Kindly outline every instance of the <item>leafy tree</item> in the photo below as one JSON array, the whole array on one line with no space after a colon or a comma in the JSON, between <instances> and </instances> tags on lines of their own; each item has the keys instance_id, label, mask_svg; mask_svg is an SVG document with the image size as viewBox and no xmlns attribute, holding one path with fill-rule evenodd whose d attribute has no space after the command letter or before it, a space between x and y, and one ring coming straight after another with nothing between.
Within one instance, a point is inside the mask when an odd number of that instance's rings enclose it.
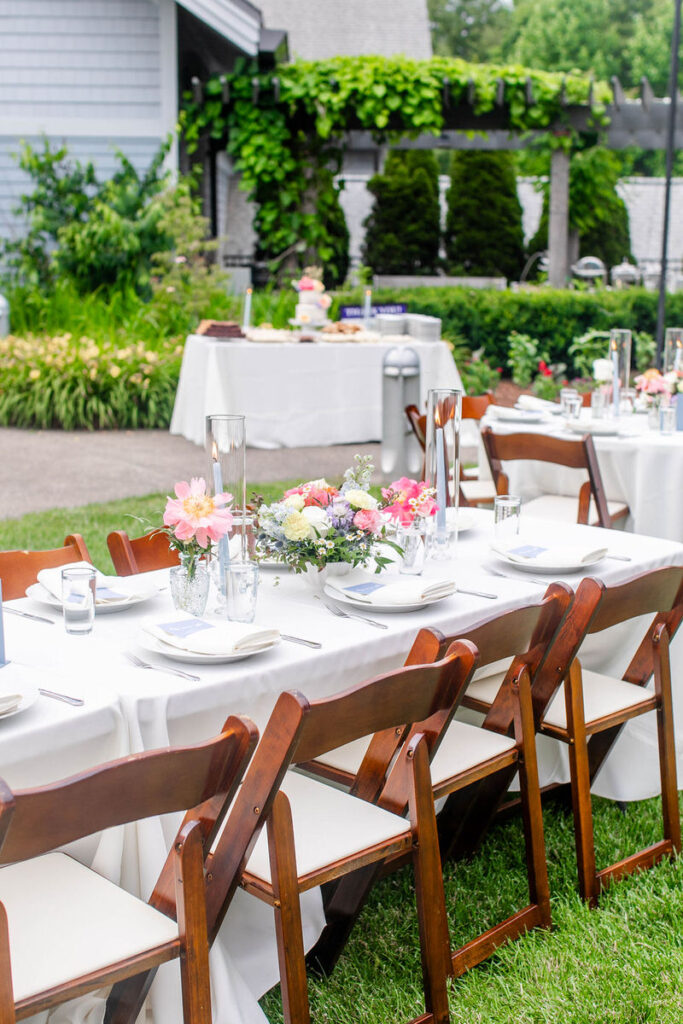
<instances>
[{"instance_id":1,"label":"leafy tree","mask_svg":"<svg viewBox=\"0 0 683 1024\"><path fill-rule=\"evenodd\" d=\"M524 252L521 205L517 196L514 157L508 152L463 151L454 151L451 163L451 182L447 198L448 204L445 238L446 252L453 271L472 275L501 276L514 280L518 278L524 263Z\"/></svg>"},{"instance_id":2,"label":"leafy tree","mask_svg":"<svg viewBox=\"0 0 683 1024\"><path fill-rule=\"evenodd\" d=\"M625 258L631 258L628 214L625 204L616 191L616 187L621 166L619 159L610 151L600 147L595 147L573 155L570 167L569 198L569 230L577 230L579 237L579 255L598 256L608 268L620 262ZM529 243L529 249L533 252L548 248L549 188L547 183L544 187L544 205L538 230Z\"/></svg>"},{"instance_id":3,"label":"leafy tree","mask_svg":"<svg viewBox=\"0 0 683 1024\"><path fill-rule=\"evenodd\" d=\"M332 173L328 168L322 168L319 173L316 207L316 214L327 237L328 245L316 254L323 266L323 279L327 289L342 285L347 276L349 265L349 246L350 236L344 213L339 198L339 192Z\"/></svg>"},{"instance_id":4,"label":"leafy tree","mask_svg":"<svg viewBox=\"0 0 683 1024\"><path fill-rule=\"evenodd\" d=\"M511 9L499 0L427 0L432 27L433 48L435 53L459 57L468 61L479 62L491 61L497 54L512 16Z\"/></svg>"},{"instance_id":5,"label":"leafy tree","mask_svg":"<svg viewBox=\"0 0 683 1024\"><path fill-rule=\"evenodd\" d=\"M414 150L410 151L393 151L388 155L383 173L374 176L368 183L368 188L374 197L373 208L364 223L366 232L363 254L363 261L377 274L428 274L434 272L438 264L440 232L440 217L438 169L434 154L427 151Z\"/></svg>"}]
</instances>

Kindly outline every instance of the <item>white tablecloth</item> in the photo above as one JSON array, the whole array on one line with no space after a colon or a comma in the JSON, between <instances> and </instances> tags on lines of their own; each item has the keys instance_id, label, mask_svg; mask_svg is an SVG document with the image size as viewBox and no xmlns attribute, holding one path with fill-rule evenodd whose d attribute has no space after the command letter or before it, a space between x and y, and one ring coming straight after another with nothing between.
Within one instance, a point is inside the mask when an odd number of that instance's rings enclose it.
<instances>
[{"instance_id":1,"label":"white tablecloth","mask_svg":"<svg viewBox=\"0 0 683 1024\"><path fill-rule=\"evenodd\" d=\"M683 541L683 431L668 436L649 430L646 415L634 415L623 420L618 436L594 436L593 440L607 498L628 504L630 512L626 528L635 533ZM527 501L544 493L553 493L578 496L580 486L587 477L585 472L538 462L517 461L506 463L505 471L508 476L510 492ZM542 423L532 425L499 420L486 415L481 426L489 426L498 433L528 432L575 438L581 435L563 431L561 418L549 415ZM490 478L489 468L482 445L479 462L482 478ZM583 419L589 418L589 410L583 410Z\"/></svg>"},{"instance_id":2,"label":"white tablecloth","mask_svg":"<svg viewBox=\"0 0 683 1024\"><path fill-rule=\"evenodd\" d=\"M419 627L432 625L446 633L465 632L475 622L539 596L544 588L521 575L515 580L488 575L487 568L500 567L489 554L492 513L477 512L474 528L460 537L455 563L427 563L429 576L453 575L460 585L498 594L497 601L457 594L422 612L375 616L390 626L384 632L354 620L339 620L327 612L301 577L263 570L257 622L276 625L281 631L322 642L321 651L286 643L238 664L189 669L202 677L197 684L164 673L134 669L122 653L133 648L160 666L172 664L137 647L140 624L146 617L161 622L173 614L167 590L140 607L97 618L91 637L66 636L60 624L51 626L6 615L7 656L34 668L39 684L85 697L85 708L75 709L44 699L24 714L0 721L0 762L14 786L40 783L124 752L199 740L215 733L229 713L244 712L263 727L279 692L295 687L313 698L333 693L366 677L401 664ZM240 891L211 954L214 1024L264 1024L257 998L278 980L276 949L270 908ZM85 858L95 857L98 870L146 898L151 891L174 829L173 823L156 819L127 828ZM595 792L612 798L641 799L659 791L654 715L628 724L596 781ZM631 555L632 562L605 560L594 573L609 583L621 582L652 568L683 563L683 545L614 531L608 538L611 552ZM588 644L582 660L588 668L622 674L636 635L632 624ZM177 964L163 966L151 994L155 1024L179 1024L180 1004ZM672 645L679 772L683 780L683 642L680 633ZM543 782L568 781L566 749L544 738L538 742ZM51 1023L95 1024L101 1016L102 1003L90 997L67 1015L56 1010ZM304 917L307 944L312 944L324 923L318 890L306 894ZM604 543L604 532L585 527L570 527L579 536ZM536 539L549 527L540 522L529 524ZM46 611L26 598L15 606ZM566 577L575 586L580 577Z\"/></svg>"},{"instance_id":3,"label":"white tablecloth","mask_svg":"<svg viewBox=\"0 0 683 1024\"><path fill-rule=\"evenodd\" d=\"M203 446L206 415L236 413L246 415L247 445L259 448L298 447L379 441L382 434L382 364L391 344L317 343L263 343L218 341L192 334L186 342L170 431ZM461 384L450 349L445 342L421 342L410 339L409 346L419 354L421 369L421 400L424 405L429 388L461 388Z\"/></svg>"}]
</instances>

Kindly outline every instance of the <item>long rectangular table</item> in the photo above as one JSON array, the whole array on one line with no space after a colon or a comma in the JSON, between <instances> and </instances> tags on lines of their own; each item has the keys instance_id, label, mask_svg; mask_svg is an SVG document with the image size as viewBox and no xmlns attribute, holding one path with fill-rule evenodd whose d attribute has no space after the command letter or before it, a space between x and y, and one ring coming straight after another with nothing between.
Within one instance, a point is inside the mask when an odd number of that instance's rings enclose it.
<instances>
[{"instance_id":1,"label":"long rectangular table","mask_svg":"<svg viewBox=\"0 0 683 1024\"><path fill-rule=\"evenodd\" d=\"M419 627L430 626L462 635L475 623L539 597L545 589L520 573L517 579L496 578L487 571L500 566L491 556L492 515L475 511L472 528L459 538L457 558L451 563L427 563L429 576L452 575L459 585L498 594L496 601L457 594L423 611L390 615L372 614L389 626L384 632L354 620L339 620L331 615L299 576L263 570L257 622L323 643L320 651L284 643L266 653L235 664L185 667L202 677L198 684L168 674L134 668L124 656L125 649L143 653L137 642L143 620L165 621L173 614L168 589L140 607L98 617L90 637L66 636L60 623L49 625L6 615L7 655L35 673L36 684L85 697L85 707L77 709L43 699L26 712L0 722L0 763L10 783L18 787L50 780L120 754L202 739L217 732L228 713L248 713L262 728L280 691L295 687L312 698L334 693L366 677L401 664ZM228 915L211 955L215 1024L263 1024L264 1018L256 1000L279 978L270 908L240 891ZM108 833L77 854L104 874L146 898L151 890L177 822L154 819ZM612 798L633 801L659 792L655 729L649 715L627 726L596 781L594 792ZM683 562L683 545L614 531L608 535L609 551L631 557L630 562L605 559L593 573L611 584L625 581L647 570ZM582 661L593 670L622 674L637 634L632 623L587 644ZM181 1005L175 964L163 967L152 989L151 1004L155 1024L177 1024ZM683 779L683 641L680 634L673 643L675 713L678 730L679 771ZM543 783L568 780L565 750L547 739L538 745ZM303 909L306 943L312 944L322 928L323 916L319 892L306 893ZM94 1024L102 1003L90 996L70 1019L80 1024ZM565 534L604 543L606 531L572 526ZM532 520L523 526L535 536L552 535L555 528ZM12 604L45 615L46 609L25 598ZM158 656L144 655L161 667L173 664ZM566 580L575 586L581 576L572 574ZM166 582L166 571L153 576Z\"/></svg>"},{"instance_id":2,"label":"long rectangular table","mask_svg":"<svg viewBox=\"0 0 683 1024\"><path fill-rule=\"evenodd\" d=\"M621 419L618 435L611 436L592 436L607 499L627 503L630 511L626 529L634 532L683 542L683 431L667 436L648 429L647 415L634 415ZM509 479L510 492L519 495L523 501L548 493L578 496L579 488L587 477L583 471L539 462L520 461L507 463L505 469ZM533 424L503 420L488 414L481 423L500 433L527 432L576 439L582 435L566 432L560 416L547 416L541 423ZM490 478L488 463L482 445L479 460L481 479ZM582 412L583 421L589 420L590 409Z\"/></svg>"},{"instance_id":3,"label":"long rectangular table","mask_svg":"<svg viewBox=\"0 0 683 1024\"><path fill-rule=\"evenodd\" d=\"M264 343L217 340L192 334L186 341L170 431L203 446L207 414L246 414L247 445L259 448L298 447L379 441L382 435L382 408L383 360L393 343ZM422 342L407 338L405 342L419 354L421 373L421 399L424 405L429 388L461 388L461 383L449 346L444 342Z\"/></svg>"}]
</instances>

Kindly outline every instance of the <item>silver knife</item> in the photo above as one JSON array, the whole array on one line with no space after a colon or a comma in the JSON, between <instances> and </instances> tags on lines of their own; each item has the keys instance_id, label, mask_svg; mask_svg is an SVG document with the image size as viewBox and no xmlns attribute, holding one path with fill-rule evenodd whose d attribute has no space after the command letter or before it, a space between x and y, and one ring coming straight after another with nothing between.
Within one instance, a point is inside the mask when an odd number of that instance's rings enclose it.
<instances>
[{"instance_id":1,"label":"silver knife","mask_svg":"<svg viewBox=\"0 0 683 1024\"><path fill-rule=\"evenodd\" d=\"M281 639L290 642L298 644L315 649L321 649L323 644L290 635L280 634Z\"/></svg>"},{"instance_id":2,"label":"silver knife","mask_svg":"<svg viewBox=\"0 0 683 1024\"><path fill-rule=\"evenodd\" d=\"M73 706L84 706L84 699L73 697L42 688L39 688L39 693L44 696L66 703Z\"/></svg>"},{"instance_id":3,"label":"silver knife","mask_svg":"<svg viewBox=\"0 0 683 1024\"><path fill-rule=\"evenodd\" d=\"M55 620L45 617L30 613L5 605L3 607L3 611L25 618L50 624L55 624Z\"/></svg>"}]
</instances>

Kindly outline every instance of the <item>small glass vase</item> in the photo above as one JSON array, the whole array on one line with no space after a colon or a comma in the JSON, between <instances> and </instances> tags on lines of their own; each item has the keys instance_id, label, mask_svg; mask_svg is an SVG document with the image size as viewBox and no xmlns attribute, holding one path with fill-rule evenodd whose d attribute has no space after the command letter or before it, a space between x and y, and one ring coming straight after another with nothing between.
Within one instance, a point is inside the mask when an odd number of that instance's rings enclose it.
<instances>
[{"instance_id":1,"label":"small glass vase","mask_svg":"<svg viewBox=\"0 0 683 1024\"><path fill-rule=\"evenodd\" d=\"M204 613L208 599L210 578L208 570L204 566L196 565L192 570L186 565L181 565L170 568L170 584L171 594L174 606L177 610L186 612L196 617L200 616Z\"/></svg>"},{"instance_id":2,"label":"small glass vase","mask_svg":"<svg viewBox=\"0 0 683 1024\"><path fill-rule=\"evenodd\" d=\"M661 395L653 395L649 403L647 412L649 429L653 431L659 431L660 424Z\"/></svg>"},{"instance_id":3,"label":"small glass vase","mask_svg":"<svg viewBox=\"0 0 683 1024\"><path fill-rule=\"evenodd\" d=\"M352 568L349 563L341 562L330 562L321 568L314 564L307 564L304 571L301 575L312 590L316 593L322 593L326 582L332 577L342 577L349 574Z\"/></svg>"}]
</instances>

